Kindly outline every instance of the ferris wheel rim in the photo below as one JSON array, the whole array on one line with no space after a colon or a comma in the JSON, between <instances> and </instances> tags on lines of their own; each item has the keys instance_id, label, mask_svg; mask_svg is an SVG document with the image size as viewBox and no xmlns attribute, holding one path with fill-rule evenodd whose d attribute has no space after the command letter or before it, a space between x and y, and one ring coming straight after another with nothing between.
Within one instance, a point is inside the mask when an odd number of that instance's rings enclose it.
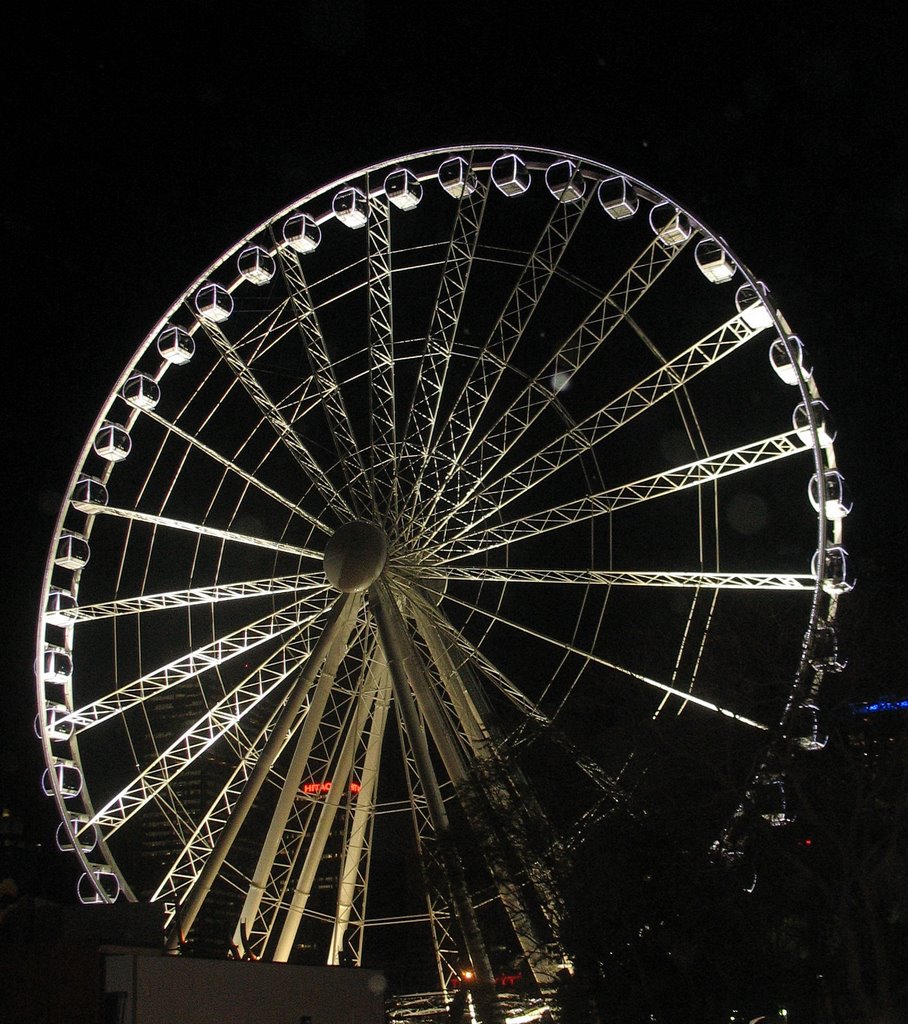
<instances>
[{"instance_id":1,"label":"ferris wheel rim","mask_svg":"<svg viewBox=\"0 0 908 1024\"><path fill-rule=\"evenodd\" d=\"M92 440L118 400L124 386L141 359L175 315L232 258L246 246L269 232L287 216L353 183L362 181L385 170L408 166L413 162L467 153L476 150L492 153L579 161L591 174L595 171L621 174L648 198L670 203L690 218L695 230L719 242L732 258L744 279L756 290L759 283L718 236L713 234L699 221L692 218L680 204L635 178L606 165L557 150L535 149L517 146L483 144L474 146L439 147L376 163L323 186L284 208L243 237L205 270L179 297L142 343L118 379L91 430L79 456L67 493L71 494L92 455ZM64 503L54 529L54 539L46 568L42 594L42 607L46 607L53 583L55 566L54 553L66 529L68 502ZM827 544L841 544L841 531L837 526L830 538L826 516L820 511L817 517L817 553L822 567ZM831 446L821 446L817 440L817 425L811 420L813 458L818 479L829 466ZM47 728L46 691L39 680L39 716L43 718L42 738L49 770L55 756ZM808 627L808 638L816 627L823 598L823 572L817 571L813 577L813 602ZM812 418L812 402L820 398L811 377L800 376L796 389ZM790 333L783 319L774 306L766 304L776 333L786 346ZM118 877L122 891L129 897L134 895L125 876L117 867L102 837L100 846ZM51 777L53 794L64 821L69 811L60 784ZM74 762L82 771L77 735L66 740ZM38 627L39 660L46 646L47 626L43 616ZM86 815L94 817L96 810L91 803L91 794L86 792L82 797ZM78 850L77 836L71 836L88 873L96 863ZM231 294L242 285L238 277L223 287ZM836 596L829 601L826 618L834 617ZM108 477L117 471L111 462L105 471ZM127 427L142 415L135 410ZM331 211L322 217L325 223L336 215ZM269 255L278 257L277 245ZM200 324L195 323L194 332L201 331ZM335 454L342 460L344 453L340 451Z\"/></svg>"}]
</instances>

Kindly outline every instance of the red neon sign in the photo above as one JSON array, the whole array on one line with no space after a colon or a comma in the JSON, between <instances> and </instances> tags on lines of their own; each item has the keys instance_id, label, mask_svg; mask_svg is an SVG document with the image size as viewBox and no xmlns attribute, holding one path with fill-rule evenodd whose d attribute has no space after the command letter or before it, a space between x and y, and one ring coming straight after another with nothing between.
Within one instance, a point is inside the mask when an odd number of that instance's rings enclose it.
<instances>
[{"instance_id":1,"label":"red neon sign","mask_svg":"<svg viewBox=\"0 0 908 1024\"><path fill-rule=\"evenodd\" d=\"M304 783L300 791L305 795L323 795L329 793L332 785L331 781L324 781L320 782L312 782ZM354 795L360 792L361 788L361 784L352 780L349 784L349 793Z\"/></svg>"}]
</instances>

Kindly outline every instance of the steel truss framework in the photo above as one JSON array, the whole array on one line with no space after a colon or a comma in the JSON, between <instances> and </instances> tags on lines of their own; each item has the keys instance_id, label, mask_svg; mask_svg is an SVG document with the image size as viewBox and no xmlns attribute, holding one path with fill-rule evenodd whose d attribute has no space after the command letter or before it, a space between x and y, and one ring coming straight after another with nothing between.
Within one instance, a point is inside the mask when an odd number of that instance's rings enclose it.
<instances>
[{"instance_id":1,"label":"steel truss framework","mask_svg":"<svg viewBox=\"0 0 908 1024\"><path fill-rule=\"evenodd\" d=\"M635 724L669 719L692 732L717 726L742 758L781 758L797 741L793 723L828 669L817 648L832 626L845 579L840 500L808 504L808 480L837 477L832 439L812 374L781 313L724 242L659 191L600 163L553 151L486 146L414 154L337 180L281 211L216 261L169 309L123 370L78 459L48 557L38 632L38 727L47 763L44 784L61 811L60 843L83 861L83 900L162 899L171 951L200 935L239 956L285 960L312 955L329 964L375 962L389 935L412 929L426 954L413 960L448 990L467 958L488 990L497 971L518 961L542 985L562 966L560 880L593 812L621 801L634 784ZM325 544L361 521L381 540L380 556L351 539L331 563ZM622 717L621 750L597 746L597 714L576 716L574 706ZM716 796L715 827L741 796ZM562 777L534 774L551 763L556 750ZM661 229L668 207L676 232Z\"/></svg>"}]
</instances>

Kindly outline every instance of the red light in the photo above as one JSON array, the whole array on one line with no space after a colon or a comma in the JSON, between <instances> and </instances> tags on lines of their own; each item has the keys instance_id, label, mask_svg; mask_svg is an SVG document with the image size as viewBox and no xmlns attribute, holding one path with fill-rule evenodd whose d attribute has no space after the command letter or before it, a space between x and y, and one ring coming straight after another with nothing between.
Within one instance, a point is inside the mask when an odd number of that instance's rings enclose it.
<instances>
[{"instance_id":1,"label":"red light","mask_svg":"<svg viewBox=\"0 0 908 1024\"><path fill-rule=\"evenodd\" d=\"M520 973L508 974L503 973L495 976L496 985L500 987L514 987L522 981L522 976Z\"/></svg>"},{"instance_id":2,"label":"red light","mask_svg":"<svg viewBox=\"0 0 908 1024\"><path fill-rule=\"evenodd\" d=\"M303 784L302 792L306 794L313 794L326 793L330 790L331 782L326 782L318 783L317 781Z\"/></svg>"},{"instance_id":3,"label":"red light","mask_svg":"<svg viewBox=\"0 0 908 1024\"><path fill-rule=\"evenodd\" d=\"M304 783L301 788L301 792L306 795L321 795L330 792L332 784L329 780L321 782L312 782ZM356 794L361 791L361 784L352 780L349 785L349 793Z\"/></svg>"},{"instance_id":4,"label":"red light","mask_svg":"<svg viewBox=\"0 0 908 1024\"><path fill-rule=\"evenodd\" d=\"M501 988L514 988L523 982L522 974L518 973L513 974L501 973L495 975L494 980L496 987ZM476 980L475 971L471 968L462 968L459 973L452 978L450 984L452 988L457 989L463 986L468 986Z\"/></svg>"}]
</instances>

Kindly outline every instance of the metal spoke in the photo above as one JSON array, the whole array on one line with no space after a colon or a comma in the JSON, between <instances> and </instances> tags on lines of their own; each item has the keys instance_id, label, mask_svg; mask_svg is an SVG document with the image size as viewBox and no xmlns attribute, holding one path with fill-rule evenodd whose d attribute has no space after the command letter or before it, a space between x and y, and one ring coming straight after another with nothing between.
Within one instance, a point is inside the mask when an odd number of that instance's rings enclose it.
<instances>
[{"instance_id":1,"label":"metal spoke","mask_svg":"<svg viewBox=\"0 0 908 1024\"><path fill-rule=\"evenodd\" d=\"M152 896L153 900L176 900L166 915L165 926L169 929L176 919L176 908L183 897L196 881L221 832L229 819L237 799L244 789L260 753L273 731L274 725L281 710L279 706L256 736L248 743L242 756L226 782L202 816L170 866ZM284 746L292 739L296 729L290 728L285 739Z\"/></svg>"},{"instance_id":2,"label":"metal spoke","mask_svg":"<svg viewBox=\"0 0 908 1024\"><path fill-rule=\"evenodd\" d=\"M438 523L433 534L478 493L505 455L513 450L546 409L560 406L558 394L596 353L612 333L629 315L635 304L643 297L683 249L683 245L667 247L654 240L579 325L564 341L487 431L457 457L462 464L468 466L474 481L463 496ZM507 367L507 359L501 359L499 373ZM670 368L666 367L668 380L675 377ZM488 505L487 492L481 492L485 500ZM493 483L488 486L495 493Z\"/></svg>"},{"instance_id":3,"label":"metal spoke","mask_svg":"<svg viewBox=\"0 0 908 1024\"><path fill-rule=\"evenodd\" d=\"M365 469L351 419L345 403L343 392L338 383L310 291L299 258L291 254L286 247L276 246L278 263L296 315L296 326L303 342L309 365L331 433L340 464L358 513L363 514L372 506L373 500L365 476Z\"/></svg>"},{"instance_id":4,"label":"metal spoke","mask_svg":"<svg viewBox=\"0 0 908 1024\"><path fill-rule=\"evenodd\" d=\"M371 453L370 471L374 500L378 508L388 508L394 513L397 507L397 419L394 369L395 357L393 325L390 206L381 194L370 194L367 225L368 243L369 394L370 449Z\"/></svg>"},{"instance_id":5,"label":"metal spoke","mask_svg":"<svg viewBox=\"0 0 908 1024\"><path fill-rule=\"evenodd\" d=\"M810 445L792 431L711 456L641 480L567 502L498 526L483 528L477 524L464 529L449 542L438 549L451 561L484 552L599 516L608 515L636 503L663 497L810 450ZM463 545L457 543L463 537Z\"/></svg>"},{"instance_id":6,"label":"metal spoke","mask_svg":"<svg viewBox=\"0 0 908 1024\"><path fill-rule=\"evenodd\" d=\"M295 638L291 639L215 704L176 739L124 788L99 809L88 823L88 827L98 826L106 840L163 790L170 787L179 775L229 732L235 730L245 717L273 691L298 671L310 654L308 649L294 650Z\"/></svg>"},{"instance_id":7,"label":"metal spoke","mask_svg":"<svg viewBox=\"0 0 908 1024\"><path fill-rule=\"evenodd\" d=\"M296 432L267 394L260 382L235 347L215 324L202 320L202 326L204 331L251 398L262 415L303 470L307 478L317 487L327 504L342 509L352 516L352 510L344 497L335 487Z\"/></svg>"},{"instance_id":8,"label":"metal spoke","mask_svg":"<svg viewBox=\"0 0 908 1024\"><path fill-rule=\"evenodd\" d=\"M222 455L209 446L201 442L196 436L165 419L153 410L145 410L144 415L158 423L170 434L181 439L233 474L248 483L286 509L326 534L331 534L331 529L317 518L309 513L296 502L270 487L251 473L241 468L238 464Z\"/></svg>"},{"instance_id":9,"label":"metal spoke","mask_svg":"<svg viewBox=\"0 0 908 1024\"><path fill-rule=\"evenodd\" d=\"M321 559L323 552L313 549L244 534L235 531L221 529L206 525L143 512L133 509L84 503L83 507L85 511L95 515L115 517L159 527L183 531L224 541L254 546L306 558Z\"/></svg>"},{"instance_id":10,"label":"metal spoke","mask_svg":"<svg viewBox=\"0 0 908 1024\"><path fill-rule=\"evenodd\" d=\"M472 484L476 474L465 477L464 455L471 445L481 417L487 407L547 287L555 276L560 261L586 208L587 202L557 204L527 261L489 338L483 346L445 421L434 426L428 445L441 451L444 460L433 483L430 501L421 504L420 515L430 521L441 495L459 495Z\"/></svg>"},{"instance_id":11,"label":"metal spoke","mask_svg":"<svg viewBox=\"0 0 908 1024\"><path fill-rule=\"evenodd\" d=\"M121 598L111 601L73 607L60 613L68 621L75 623L177 608L187 608L200 605L304 591L325 591L325 586L323 573L302 575L291 575L187 589Z\"/></svg>"},{"instance_id":12,"label":"metal spoke","mask_svg":"<svg viewBox=\"0 0 908 1024\"><path fill-rule=\"evenodd\" d=\"M544 447L507 472L506 476L486 481L483 493L485 508L469 508L464 517L474 524L500 512L502 508L521 497L579 457L587 453L626 424L665 398L671 395L755 336L762 328L755 328L742 314L734 317L663 365L618 397L567 430ZM468 504L466 496L435 524L431 535L436 536ZM528 428L542 407L538 405L521 410L523 421Z\"/></svg>"},{"instance_id":13,"label":"metal spoke","mask_svg":"<svg viewBox=\"0 0 908 1024\"><path fill-rule=\"evenodd\" d=\"M91 702L76 709L66 715L66 720L78 733L93 728L112 717L119 715L159 694L245 653L261 644L311 623L324 614L329 598L326 586L318 596L294 602L285 609L270 614L253 623L211 641Z\"/></svg>"},{"instance_id":14,"label":"metal spoke","mask_svg":"<svg viewBox=\"0 0 908 1024\"><path fill-rule=\"evenodd\" d=\"M342 803L346 798L345 783L351 774L358 745L363 736L374 701L374 693L359 694L349 725L336 749L336 754L333 760L333 778L316 817L316 824L304 853L302 864L286 910L274 950L273 959L278 962L288 962L297 934L333 824Z\"/></svg>"},{"instance_id":15,"label":"metal spoke","mask_svg":"<svg viewBox=\"0 0 908 1024\"><path fill-rule=\"evenodd\" d=\"M336 633L320 667L308 705L306 717L298 734L292 760L287 770L268 830L263 839L257 863L235 931L234 942L242 953L249 936L261 946L270 938L274 917L264 925L259 924L261 903L267 899L274 906L280 906L281 898L275 898L275 863L286 865L278 873L285 889L299 848L299 836L287 835L287 825L299 793L303 773L311 768L309 761L332 698L337 673L343 657L343 653L358 612L357 605L351 601L340 616ZM329 771L331 760L330 754L324 771Z\"/></svg>"},{"instance_id":16,"label":"metal spoke","mask_svg":"<svg viewBox=\"0 0 908 1024\"><path fill-rule=\"evenodd\" d=\"M596 585L642 587L656 587L755 590L814 591L816 577L810 574L782 573L729 573L571 569L527 568L483 566L470 567L440 563L423 568L424 578L454 581L540 584L564 584L580 586Z\"/></svg>"},{"instance_id":17,"label":"metal spoke","mask_svg":"<svg viewBox=\"0 0 908 1024\"><path fill-rule=\"evenodd\" d=\"M340 881L334 925L328 953L328 965L340 965L344 960L343 951L346 946L352 953L353 962L361 962L366 914L366 898L368 890L368 872L382 752L392 689L388 668L379 650L375 648L367 679L366 693L374 695L374 705L364 761L361 771L360 788L355 800L355 809L339 877ZM351 927L354 934L348 937Z\"/></svg>"},{"instance_id":18,"label":"metal spoke","mask_svg":"<svg viewBox=\"0 0 908 1024\"><path fill-rule=\"evenodd\" d=\"M454 603L470 609L514 630L576 655L590 662L600 665L657 690L695 704L707 710L721 714L749 727L765 731L768 726L686 691L680 690L627 667L620 665L592 652L558 638L505 617L498 613L493 613L463 598L450 597Z\"/></svg>"},{"instance_id":19,"label":"metal spoke","mask_svg":"<svg viewBox=\"0 0 908 1024\"><path fill-rule=\"evenodd\" d=\"M287 698L280 716L260 756L253 767L245 786L233 807L230 815L200 873L181 903L180 916L180 927L185 930L190 929L204 902L257 795L271 770L285 740L285 736L297 715L314 677L321 667L343 625L344 614L349 604L349 595L342 595L334 604L323 631L313 648L305 668ZM167 940L167 947L173 951L179 947L181 934L172 927Z\"/></svg>"},{"instance_id":20,"label":"metal spoke","mask_svg":"<svg viewBox=\"0 0 908 1024\"><path fill-rule=\"evenodd\" d=\"M427 334L425 353L421 357L413 399L400 450L401 469L411 461L417 464L408 512L413 517L432 449L430 444L426 443L441 415L441 407L461 312L474 260L489 191L483 184L460 197Z\"/></svg>"}]
</instances>

